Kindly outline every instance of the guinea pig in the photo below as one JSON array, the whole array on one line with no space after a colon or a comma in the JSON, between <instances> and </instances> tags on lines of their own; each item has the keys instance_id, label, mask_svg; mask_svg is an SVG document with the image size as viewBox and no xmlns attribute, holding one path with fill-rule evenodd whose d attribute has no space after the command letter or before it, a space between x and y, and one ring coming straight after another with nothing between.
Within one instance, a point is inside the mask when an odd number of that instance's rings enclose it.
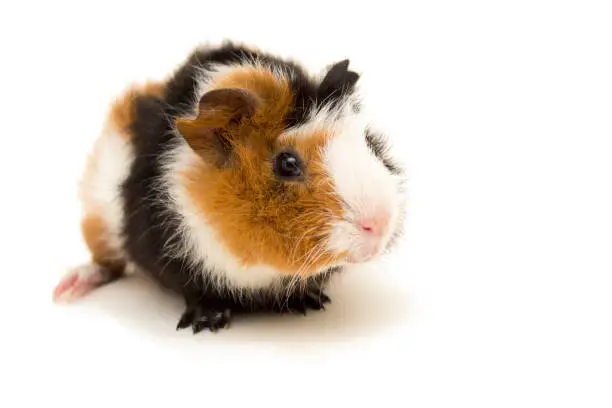
<instances>
[{"instance_id":1,"label":"guinea pig","mask_svg":"<svg viewBox=\"0 0 612 408\"><path fill-rule=\"evenodd\" d=\"M55 301L72 301L100 286L133 272L145 274L164 288L183 297L186 305L176 330L190 327L194 333L226 327L233 315L260 311L281 313L323 309L330 300L323 290L330 276L350 264L372 261L387 252L400 233L403 215L402 169L390 155L385 136L375 131L363 112L357 85L360 75L350 70L348 59L329 66L320 74L309 73L296 62L228 41L219 46L199 46L165 81L132 86L111 104L102 133L96 140L78 189L82 206L82 236L91 254L91 262L70 269L52 293Z\"/></svg>"}]
</instances>

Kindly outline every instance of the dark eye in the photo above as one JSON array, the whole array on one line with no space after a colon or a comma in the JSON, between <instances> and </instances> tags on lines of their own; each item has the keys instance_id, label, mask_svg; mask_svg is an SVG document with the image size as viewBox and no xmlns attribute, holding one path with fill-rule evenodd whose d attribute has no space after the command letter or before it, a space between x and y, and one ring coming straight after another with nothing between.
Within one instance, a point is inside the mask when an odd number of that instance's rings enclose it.
<instances>
[{"instance_id":1,"label":"dark eye","mask_svg":"<svg viewBox=\"0 0 612 408\"><path fill-rule=\"evenodd\" d=\"M273 169L277 176L283 179L290 180L300 179L302 177L301 162L298 156L292 153L288 152L281 152L274 158Z\"/></svg>"}]
</instances>

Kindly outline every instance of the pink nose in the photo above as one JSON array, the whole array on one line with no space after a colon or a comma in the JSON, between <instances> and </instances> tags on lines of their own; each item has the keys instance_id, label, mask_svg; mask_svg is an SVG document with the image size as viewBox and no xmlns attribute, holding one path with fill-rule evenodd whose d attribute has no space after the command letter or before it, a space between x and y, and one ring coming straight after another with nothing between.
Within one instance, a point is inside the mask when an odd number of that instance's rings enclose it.
<instances>
[{"instance_id":1,"label":"pink nose","mask_svg":"<svg viewBox=\"0 0 612 408\"><path fill-rule=\"evenodd\" d=\"M370 217L366 218L359 219L357 223L362 230L363 231L368 234L376 236L382 236L384 233L388 222L387 217Z\"/></svg>"}]
</instances>

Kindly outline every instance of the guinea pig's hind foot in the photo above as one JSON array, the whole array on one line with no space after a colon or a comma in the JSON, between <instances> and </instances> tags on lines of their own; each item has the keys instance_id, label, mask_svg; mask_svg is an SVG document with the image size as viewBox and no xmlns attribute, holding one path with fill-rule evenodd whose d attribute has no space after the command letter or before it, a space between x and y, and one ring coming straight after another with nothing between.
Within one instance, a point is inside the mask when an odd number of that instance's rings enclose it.
<instances>
[{"instance_id":1,"label":"guinea pig's hind foot","mask_svg":"<svg viewBox=\"0 0 612 408\"><path fill-rule=\"evenodd\" d=\"M109 269L94 263L76 266L70 269L58 283L53 292L53 302L68 302L81 297L98 287L116 279L120 276Z\"/></svg>"},{"instance_id":2,"label":"guinea pig's hind foot","mask_svg":"<svg viewBox=\"0 0 612 408\"><path fill-rule=\"evenodd\" d=\"M191 326L194 334L198 333L207 328L210 332L215 332L229 325L231 318L231 309L227 308L217 307L211 305L201 304L196 304L187 306L177 325L177 330L184 329Z\"/></svg>"}]
</instances>

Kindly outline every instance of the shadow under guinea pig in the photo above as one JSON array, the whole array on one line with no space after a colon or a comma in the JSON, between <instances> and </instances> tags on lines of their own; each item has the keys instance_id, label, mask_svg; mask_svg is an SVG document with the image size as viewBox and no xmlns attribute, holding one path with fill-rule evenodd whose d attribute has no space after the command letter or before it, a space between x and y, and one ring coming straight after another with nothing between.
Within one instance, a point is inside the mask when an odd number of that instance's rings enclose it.
<instances>
[{"instance_id":1,"label":"shadow under guinea pig","mask_svg":"<svg viewBox=\"0 0 612 408\"><path fill-rule=\"evenodd\" d=\"M230 326L215 333L204 331L194 336L189 329L176 332L175 327L184 308L182 299L162 291L156 285L141 277L132 276L100 288L81 300L81 306L97 308L124 326L147 332L158 339L183 337L228 342L263 341L267 343L319 343L349 340L358 336L378 335L382 331L405 321L408 311L409 297L393 284L393 279L386 279L384 266L364 265L348 269L332 278L326 291L332 301L324 311L309 311L306 316L298 314L242 315L233 317Z\"/></svg>"}]
</instances>

